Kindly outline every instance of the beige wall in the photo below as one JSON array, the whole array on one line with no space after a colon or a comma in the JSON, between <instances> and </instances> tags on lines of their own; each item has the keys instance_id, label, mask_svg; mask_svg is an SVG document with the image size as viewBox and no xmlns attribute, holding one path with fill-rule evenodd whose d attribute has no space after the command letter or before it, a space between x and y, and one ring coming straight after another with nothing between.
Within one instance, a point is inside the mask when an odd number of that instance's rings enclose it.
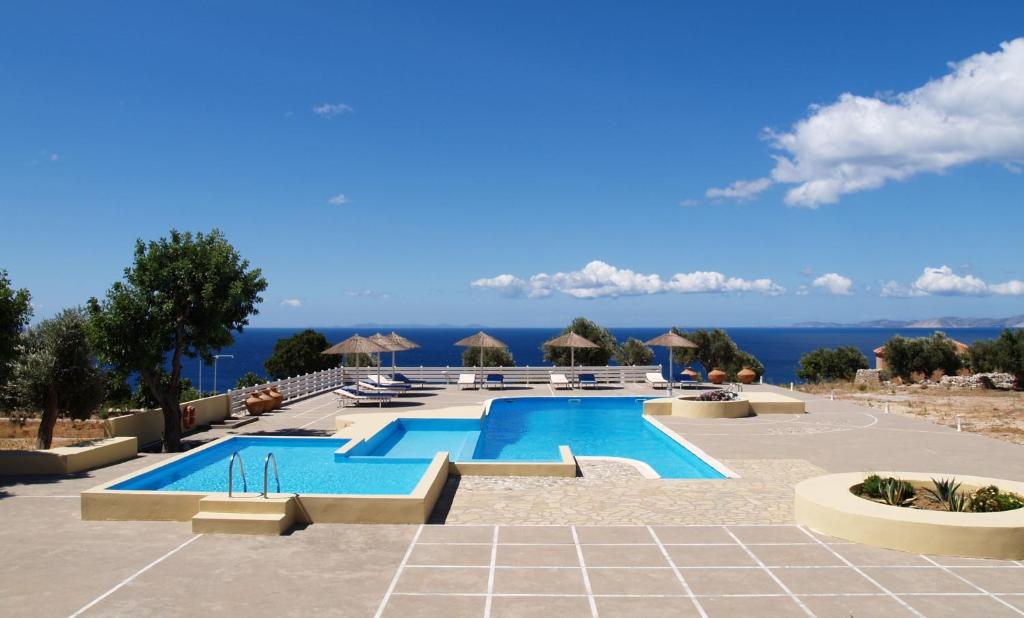
<instances>
[{"instance_id":1,"label":"beige wall","mask_svg":"<svg viewBox=\"0 0 1024 618\"><path fill-rule=\"evenodd\" d=\"M35 475L68 474L84 471L130 459L136 455L138 442L135 437L123 437L94 440L78 446L60 447L44 451L0 451L0 475Z\"/></svg>"},{"instance_id":2,"label":"beige wall","mask_svg":"<svg viewBox=\"0 0 1024 618\"><path fill-rule=\"evenodd\" d=\"M138 439L139 444L144 445L160 441L163 437L163 415L160 409L137 412L123 416L108 418L103 422L108 436L115 437L133 436ZM196 410L196 426L201 426L225 419L230 414L230 399L228 395L222 394L214 396L182 403L181 408L191 404Z\"/></svg>"}]
</instances>

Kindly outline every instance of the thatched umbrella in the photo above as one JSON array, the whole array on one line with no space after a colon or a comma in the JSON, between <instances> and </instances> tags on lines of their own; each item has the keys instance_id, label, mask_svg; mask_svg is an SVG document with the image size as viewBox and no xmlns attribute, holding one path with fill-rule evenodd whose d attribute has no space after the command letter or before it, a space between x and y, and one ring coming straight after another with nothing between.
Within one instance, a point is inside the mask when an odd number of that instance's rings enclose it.
<instances>
[{"instance_id":1,"label":"thatched umbrella","mask_svg":"<svg viewBox=\"0 0 1024 618\"><path fill-rule=\"evenodd\" d=\"M673 352L674 348L698 348L696 344L670 330L668 332L644 343L644 345L651 346L667 347L669 350L669 378L668 395L672 396L672 388L674 380L673 369Z\"/></svg>"},{"instance_id":2,"label":"thatched umbrella","mask_svg":"<svg viewBox=\"0 0 1024 618\"><path fill-rule=\"evenodd\" d=\"M421 347L414 342L392 331L387 337L395 345L395 349L392 350L392 371L394 375L396 369L395 362L395 352L409 350Z\"/></svg>"},{"instance_id":3,"label":"thatched umbrella","mask_svg":"<svg viewBox=\"0 0 1024 618\"><path fill-rule=\"evenodd\" d=\"M572 369L572 375L574 381L575 375L574 352L576 348L598 348L600 346L577 334L572 331L568 333L560 336L546 342L542 345L553 347L570 347L570 365Z\"/></svg>"},{"instance_id":4,"label":"thatched umbrella","mask_svg":"<svg viewBox=\"0 0 1024 618\"><path fill-rule=\"evenodd\" d=\"M480 348L480 358L478 372L478 380L483 366L484 348L508 348L505 343L481 331L476 334L460 340L455 343L456 346L474 348Z\"/></svg>"},{"instance_id":5,"label":"thatched umbrella","mask_svg":"<svg viewBox=\"0 0 1024 618\"><path fill-rule=\"evenodd\" d=\"M356 392L359 392L359 366L360 354L371 354L380 352L385 350L375 343L366 338L356 334L322 352L322 354L332 354L337 355L346 354L356 354L356 378L355 382Z\"/></svg>"},{"instance_id":6,"label":"thatched umbrella","mask_svg":"<svg viewBox=\"0 0 1024 618\"><path fill-rule=\"evenodd\" d=\"M389 351L393 353L400 349L389 337L378 332L367 338L370 341L381 347L381 351ZM380 384L381 374L381 352L377 352L377 380Z\"/></svg>"}]
</instances>

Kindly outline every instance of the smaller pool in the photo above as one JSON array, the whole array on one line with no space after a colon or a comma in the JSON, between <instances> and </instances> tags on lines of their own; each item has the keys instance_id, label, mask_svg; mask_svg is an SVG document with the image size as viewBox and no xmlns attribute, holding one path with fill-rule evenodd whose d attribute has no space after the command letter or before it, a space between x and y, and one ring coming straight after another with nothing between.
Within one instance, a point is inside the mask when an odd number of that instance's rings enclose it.
<instances>
[{"instance_id":1,"label":"smaller pool","mask_svg":"<svg viewBox=\"0 0 1024 618\"><path fill-rule=\"evenodd\" d=\"M237 451L241 456L250 493L262 491L264 458L272 451L278 464L282 493L317 494L364 494L403 495L411 493L426 472L432 457L394 457L369 459L361 457L336 458L334 452L349 441L345 439L234 437L223 442L112 486L113 490L146 490L196 492L227 492L228 463L233 452ZM234 490L240 492L243 486L236 467ZM273 492L277 487L271 475L270 488Z\"/></svg>"},{"instance_id":2,"label":"smaller pool","mask_svg":"<svg viewBox=\"0 0 1024 618\"><path fill-rule=\"evenodd\" d=\"M481 431L481 421L477 419L418 419L400 418L391 423L365 443L358 445L349 451L349 455L358 455L378 457L419 458L433 458L438 451L448 451L450 461L460 461L472 459Z\"/></svg>"}]
</instances>

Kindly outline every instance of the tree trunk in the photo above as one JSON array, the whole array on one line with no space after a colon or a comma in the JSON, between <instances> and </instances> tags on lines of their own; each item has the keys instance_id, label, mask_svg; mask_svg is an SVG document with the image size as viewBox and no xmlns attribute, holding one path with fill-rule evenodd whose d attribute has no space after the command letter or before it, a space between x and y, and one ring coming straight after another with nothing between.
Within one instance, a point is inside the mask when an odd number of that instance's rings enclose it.
<instances>
[{"instance_id":1,"label":"tree trunk","mask_svg":"<svg viewBox=\"0 0 1024 618\"><path fill-rule=\"evenodd\" d=\"M48 392L46 402L37 435L36 444L36 449L41 450L45 450L50 449L52 445L53 433L59 413L57 395L51 387Z\"/></svg>"},{"instance_id":2,"label":"tree trunk","mask_svg":"<svg viewBox=\"0 0 1024 618\"><path fill-rule=\"evenodd\" d=\"M164 435L163 448L164 452L177 452L181 450L181 417L180 406L177 402L177 397L161 398L161 407L163 412L164 422Z\"/></svg>"}]
</instances>

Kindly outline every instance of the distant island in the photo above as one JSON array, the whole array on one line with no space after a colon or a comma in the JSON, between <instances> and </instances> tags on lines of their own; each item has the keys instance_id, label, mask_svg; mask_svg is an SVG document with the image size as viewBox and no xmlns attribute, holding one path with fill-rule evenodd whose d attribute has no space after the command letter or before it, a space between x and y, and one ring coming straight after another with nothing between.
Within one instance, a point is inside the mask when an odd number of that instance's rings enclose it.
<instances>
[{"instance_id":1,"label":"distant island","mask_svg":"<svg viewBox=\"0 0 1024 618\"><path fill-rule=\"evenodd\" d=\"M798 322L791 326L799 328L950 328L1024 328L1024 314L1003 318L978 318L940 317L914 321L910 320L890 320L884 319L864 321L853 323L846 323L815 321Z\"/></svg>"}]
</instances>

